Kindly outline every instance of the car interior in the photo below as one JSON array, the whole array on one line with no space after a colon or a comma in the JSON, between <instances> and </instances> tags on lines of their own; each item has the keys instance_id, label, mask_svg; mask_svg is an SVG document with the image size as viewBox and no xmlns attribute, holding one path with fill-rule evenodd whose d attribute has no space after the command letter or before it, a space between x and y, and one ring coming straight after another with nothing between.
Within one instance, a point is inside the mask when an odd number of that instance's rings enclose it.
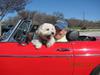
<instances>
[{"instance_id":1,"label":"car interior","mask_svg":"<svg viewBox=\"0 0 100 75\"><path fill-rule=\"evenodd\" d=\"M36 31L39 26L40 25L33 25L32 26L31 21L27 20L29 21L25 20L26 21L21 20L23 21L19 22L19 28L18 26L16 31L14 31L14 33L11 38L12 38L14 39L12 40L12 39L8 41L8 42L15 42L13 41L14 40L18 42L18 43L27 42L27 43L31 42L33 35L34 37L34 32ZM96 41L96 38L92 36L81 35L80 36L79 31L73 30L71 31L70 31L66 34L65 39L66 39L65 41L65 43L67 39L67 41ZM0 37L0 41L3 42L7 42L7 41L1 41L7 38L9 34L10 35L11 34L12 30L11 32L11 28L6 34L8 34L2 37ZM64 40L62 41L63 43L64 41ZM10 33L8 33L9 31Z\"/></svg>"}]
</instances>

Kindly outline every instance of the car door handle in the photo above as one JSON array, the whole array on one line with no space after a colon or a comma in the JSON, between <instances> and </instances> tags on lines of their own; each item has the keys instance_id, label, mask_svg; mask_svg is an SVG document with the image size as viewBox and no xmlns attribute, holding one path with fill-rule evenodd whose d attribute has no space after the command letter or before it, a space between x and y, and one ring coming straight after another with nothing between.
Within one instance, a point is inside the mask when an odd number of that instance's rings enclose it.
<instances>
[{"instance_id":1,"label":"car door handle","mask_svg":"<svg viewBox=\"0 0 100 75\"><path fill-rule=\"evenodd\" d=\"M68 48L58 48L57 51L61 52L70 51L70 49Z\"/></svg>"}]
</instances>

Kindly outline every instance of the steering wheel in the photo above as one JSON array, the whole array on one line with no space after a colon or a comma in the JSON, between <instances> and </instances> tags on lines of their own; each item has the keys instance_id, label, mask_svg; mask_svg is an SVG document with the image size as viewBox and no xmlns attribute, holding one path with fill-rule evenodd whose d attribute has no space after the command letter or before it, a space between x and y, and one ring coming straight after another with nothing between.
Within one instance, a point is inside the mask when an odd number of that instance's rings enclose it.
<instances>
[{"instance_id":1,"label":"steering wheel","mask_svg":"<svg viewBox=\"0 0 100 75\"><path fill-rule=\"evenodd\" d=\"M28 36L27 38L27 33L23 31L19 30L15 36L14 37L16 41L20 44L24 46L28 44L28 39L27 41Z\"/></svg>"}]
</instances>

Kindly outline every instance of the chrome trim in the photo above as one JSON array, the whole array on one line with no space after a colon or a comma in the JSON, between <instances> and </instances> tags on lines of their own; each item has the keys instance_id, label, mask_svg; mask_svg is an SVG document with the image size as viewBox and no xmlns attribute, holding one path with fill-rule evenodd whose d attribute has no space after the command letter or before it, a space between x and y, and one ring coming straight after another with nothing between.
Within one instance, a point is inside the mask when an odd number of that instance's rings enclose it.
<instances>
[{"instance_id":1,"label":"chrome trim","mask_svg":"<svg viewBox=\"0 0 100 75\"><path fill-rule=\"evenodd\" d=\"M81 57L86 56L84 57L89 56L100 56L100 54L77 54L73 56L77 57Z\"/></svg>"},{"instance_id":2,"label":"chrome trim","mask_svg":"<svg viewBox=\"0 0 100 75\"><path fill-rule=\"evenodd\" d=\"M60 58L65 57L63 58L69 57L73 57L73 55L72 54L66 55L17 55L7 54L9 55L5 54L1 54L0 57L1 58L5 58L9 57L14 58Z\"/></svg>"},{"instance_id":3,"label":"chrome trim","mask_svg":"<svg viewBox=\"0 0 100 75\"><path fill-rule=\"evenodd\" d=\"M73 57L87 57L96 56L100 56L100 54L78 54L74 55L70 54L64 55L18 55L6 54L0 54L0 58L9 58L7 57L14 58L60 58Z\"/></svg>"}]
</instances>

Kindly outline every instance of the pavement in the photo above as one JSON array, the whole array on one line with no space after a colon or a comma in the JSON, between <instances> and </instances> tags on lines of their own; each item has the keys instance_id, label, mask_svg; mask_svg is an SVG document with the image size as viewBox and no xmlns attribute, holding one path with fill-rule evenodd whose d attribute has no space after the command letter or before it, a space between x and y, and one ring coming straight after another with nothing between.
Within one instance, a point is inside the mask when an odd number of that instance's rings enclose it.
<instances>
[{"instance_id":1,"label":"pavement","mask_svg":"<svg viewBox=\"0 0 100 75\"><path fill-rule=\"evenodd\" d=\"M80 35L92 36L100 36L100 31L94 31L90 32L80 32Z\"/></svg>"}]
</instances>

